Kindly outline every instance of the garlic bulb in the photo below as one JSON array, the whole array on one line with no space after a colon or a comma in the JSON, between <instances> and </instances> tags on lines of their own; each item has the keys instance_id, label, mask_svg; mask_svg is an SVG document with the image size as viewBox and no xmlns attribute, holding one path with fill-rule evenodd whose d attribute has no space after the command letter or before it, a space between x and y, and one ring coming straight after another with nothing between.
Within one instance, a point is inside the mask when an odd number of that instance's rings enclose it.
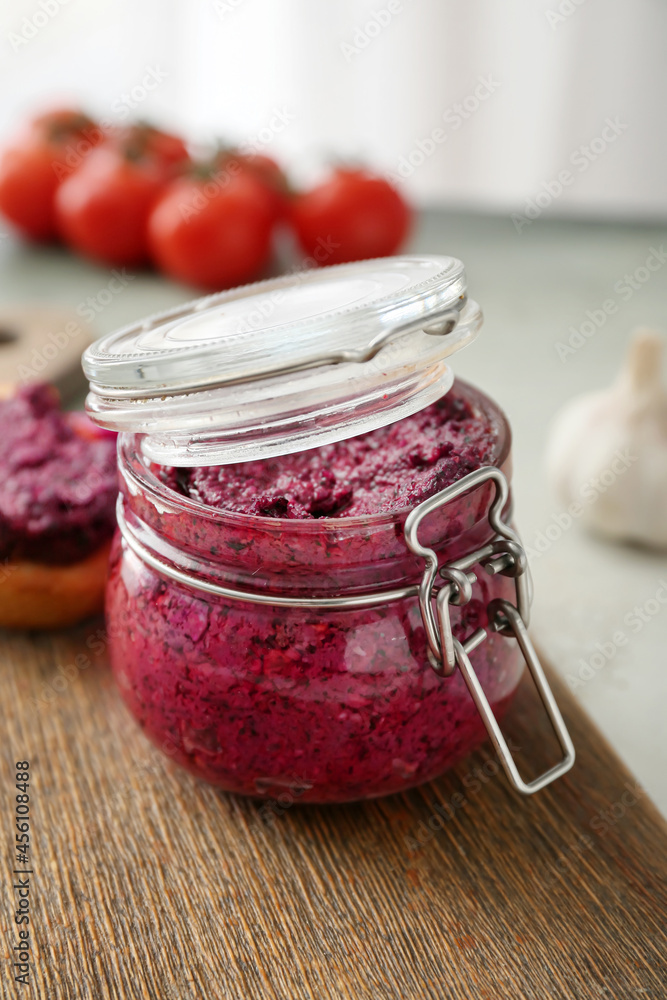
<instances>
[{"instance_id":1,"label":"garlic bulb","mask_svg":"<svg viewBox=\"0 0 667 1000\"><path fill-rule=\"evenodd\" d=\"M547 472L553 487L571 515L593 530L610 538L658 547L667 546L667 395L661 376L663 341L659 334L646 328L635 331L624 367L611 388L577 397L567 404L553 422L547 452Z\"/></svg>"}]
</instances>

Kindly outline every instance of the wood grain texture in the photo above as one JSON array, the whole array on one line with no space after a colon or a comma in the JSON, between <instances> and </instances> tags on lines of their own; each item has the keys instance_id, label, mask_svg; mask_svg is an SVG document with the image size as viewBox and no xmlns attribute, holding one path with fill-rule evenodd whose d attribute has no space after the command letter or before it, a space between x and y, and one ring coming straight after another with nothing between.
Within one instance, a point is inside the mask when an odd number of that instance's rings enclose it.
<instances>
[{"instance_id":1,"label":"wood grain texture","mask_svg":"<svg viewBox=\"0 0 667 1000\"><path fill-rule=\"evenodd\" d=\"M402 796L345 807L303 807L286 799L269 805L230 797L190 778L149 746L119 700L103 656L94 657L85 642L103 625L98 621L74 631L34 636L3 634L0 639L2 678L2 804L5 874L2 880L2 997L64 998L261 1000L413 1000L534 1000L663 999L667 997L667 835L659 815L564 689L557 692L578 750L578 764L566 778L529 800L510 791L487 745L441 780ZM11 965L14 901L11 886L15 759L32 761L31 807L34 866L31 924L37 946L30 987L15 987ZM525 685L505 727L524 759L546 760L554 747L531 690Z\"/></svg>"}]
</instances>

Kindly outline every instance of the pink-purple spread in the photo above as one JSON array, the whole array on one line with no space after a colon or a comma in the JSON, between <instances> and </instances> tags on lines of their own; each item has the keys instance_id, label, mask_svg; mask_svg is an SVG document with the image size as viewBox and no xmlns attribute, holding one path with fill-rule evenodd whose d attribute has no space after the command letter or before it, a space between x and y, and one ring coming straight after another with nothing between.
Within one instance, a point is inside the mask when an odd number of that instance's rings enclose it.
<instances>
[{"instance_id":1,"label":"pink-purple spread","mask_svg":"<svg viewBox=\"0 0 667 1000\"><path fill-rule=\"evenodd\" d=\"M192 469L164 469L161 473L162 480L174 489L203 503L227 511L289 519L351 517L394 511L413 506L492 459L498 431L468 399L456 392L450 392L437 402L412 416L363 435L312 450L261 461Z\"/></svg>"},{"instance_id":2,"label":"pink-purple spread","mask_svg":"<svg viewBox=\"0 0 667 1000\"><path fill-rule=\"evenodd\" d=\"M197 775L235 792L310 801L344 801L395 792L435 777L484 738L485 731L460 674L440 679L429 666L424 627L415 597L347 610L256 603L209 594L157 572L118 541L114 548L107 604L112 665L125 700L149 736L173 758ZM406 509L486 462L507 465L508 429L496 406L475 390L460 383L442 400L418 414L364 436L294 456L227 467L189 470L150 469L140 457L137 443L126 443L121 451L126 519L160 558L203 579L241 590L302 597L366 593L418 582L424 566L407 551L403 534ZM482 544L491 534L485 516L491 492L477 489L434 517L430 539L442 561ZM523 671L514 643L494 633L472 655L477 672L497 715L507 706ZM471 602L452 611L455 635L464 637L486 622L486 605L493 597L513 598L513 581L479 571Z\"/></svg>"},{"instance_id":3,"label":"pink-purple spread","mask_svg":"<svg viewBox=\"0 0 667 1000\"><path fill-rule=\"evenodd\" d=\"M57 565L71 564L86 558L112 536L115 525L115 501L118 485L116 465L115 435L102 435L89 423L89 435L85 437L75 429L76 421L60 410L57 393L45 383L21 387L10 398L0 401L0 560L24 560Z\"/></svg>"}]
</instances>

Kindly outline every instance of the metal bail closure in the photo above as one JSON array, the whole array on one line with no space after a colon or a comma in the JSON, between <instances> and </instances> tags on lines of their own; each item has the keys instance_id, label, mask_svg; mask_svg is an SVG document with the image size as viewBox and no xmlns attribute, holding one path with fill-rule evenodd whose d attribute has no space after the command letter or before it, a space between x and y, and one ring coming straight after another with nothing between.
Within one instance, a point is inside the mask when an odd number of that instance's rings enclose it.
<instances>
[{"instance_id":1,"label":"metal bail closure","mask_svg":"<svg viewBox=\"0 0 667 1000\"><path fill-rule=\"evenodd\" d=\"M526 555L517 533L502 519L509 500L509 488L504 474L495 467L486 465L421 503L407 517L405 527L406 544L413 553L423 559L426 565L417 595L427 638L431 666L439 676L450 676L458 665L508 778L516 790L523 794L535 793L568 771L575 761L575 749L527 631L532 591ZM486 606L490 629L517 641L563 752L563 759L534 780L525 783L519 773L510 750L475 672L469 654L488 637L487 629L479 628L463 643L454 637L449 612L450 605L464 606L472 597L472 587L477 578L471 568L479 564L490 574L500 573L515 578L516 606L505 600L494 599ZM440 567L436 553L419 542L418 529L424 517L486 481L494 481L495 493L488 512L488 520L496 535L490 542L469 554ZM446 582L436 589L438 575ZM432 607L435 597L436 613Z\"/></svg>"}]
</instances>

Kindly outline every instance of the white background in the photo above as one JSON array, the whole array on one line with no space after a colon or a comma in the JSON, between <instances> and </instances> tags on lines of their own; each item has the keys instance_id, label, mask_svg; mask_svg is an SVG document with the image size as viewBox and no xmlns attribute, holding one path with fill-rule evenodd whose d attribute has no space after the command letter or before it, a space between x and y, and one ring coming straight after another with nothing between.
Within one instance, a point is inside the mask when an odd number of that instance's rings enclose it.
<instances>
[{"instance_id":1,"label":"white background","mask_svg":"<svg viewBox=\"0 0 667 1000\"><path fill-rule=\"evenodd\" d=\"M422 203L518 212L565 168L574 180L548 208L553 213L667 218L667 4L659 0L340 0L67 0L11 0L0 11L1 88L0 132L28 111L54 100L82 101L98 115L109 116L123 94L138 86L149 67L159 67L167 78L137 106L136 113L183 129L192 136L242 141L268 127L276 107L292 117L287 127L271 137L266 150L280 153L300 178L308 177L331 158L361 158L383 171L392 172L433 132L448 111L472 96L480 78L493 78L494 90L458 128L445 124L446 140L406 179L406 190ZM570 158L600 135L607 117L621 121L625 129L585 171L574 167Z\"/></svg>"}]
</instances>

